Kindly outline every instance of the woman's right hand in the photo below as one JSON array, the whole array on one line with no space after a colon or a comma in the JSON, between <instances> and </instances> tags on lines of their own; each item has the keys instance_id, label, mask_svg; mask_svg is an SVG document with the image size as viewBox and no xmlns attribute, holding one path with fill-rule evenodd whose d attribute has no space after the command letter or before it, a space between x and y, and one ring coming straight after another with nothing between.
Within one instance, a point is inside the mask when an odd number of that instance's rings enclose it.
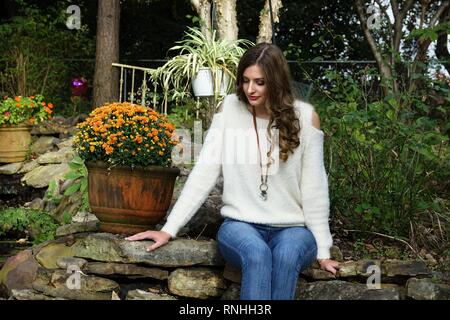
<instances>
[{"instance_id":1,"label":"woman's right hand","mask_svg":"<svg viewBox=\"0 0 450 320\"><path fill-rule=\"evenodd\" d=\"M140 240L149 239L154 241L154 244L146 248L146 251L149 252L154 250L157 248L162 246L166 244L170 241L171 237L172 236L168 233L163 231L155 231L150 230L139 233L138 233L129 237L125 238L125 240L130 241L136 241Z\"/></svg>"}]
</instances>

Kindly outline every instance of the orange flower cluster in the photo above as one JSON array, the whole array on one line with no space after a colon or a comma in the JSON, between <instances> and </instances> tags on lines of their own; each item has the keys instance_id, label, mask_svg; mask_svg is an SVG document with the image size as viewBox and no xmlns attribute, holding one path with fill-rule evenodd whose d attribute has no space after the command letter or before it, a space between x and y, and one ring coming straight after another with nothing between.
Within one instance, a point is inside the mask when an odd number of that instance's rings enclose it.
<instances>
[{"instance_id":1,"label":"orange flower cluster","mask_svg":"<svg viewBox=\"0 0 450 320\"><path fill-rule=\"evenodd\" d=\"M167 117L150 108L125 102L108 104L92 111L86 121L78 125L78 131L74 140L74 146L81 157L88 161L105 161L110 163L131 166L145 166L152 165L171 166L171 153L174 146L178 143L172 139L175 126L167 121Z\"/></svg>"},{"instance_id":2,"label":"orange flower cluster","mask_svg":"<svg viewBox=\"0 0 450 320\"><path fill-rule=\"evenodd\" d=\"M53 103L46 103L42 95L28 97L16 96L13 98L5 96L1 102L0 100L0 124L8 124L6 125L25 123L31 125L50 119L51 119L53 111Z\"/></svg>"}]
</instances>

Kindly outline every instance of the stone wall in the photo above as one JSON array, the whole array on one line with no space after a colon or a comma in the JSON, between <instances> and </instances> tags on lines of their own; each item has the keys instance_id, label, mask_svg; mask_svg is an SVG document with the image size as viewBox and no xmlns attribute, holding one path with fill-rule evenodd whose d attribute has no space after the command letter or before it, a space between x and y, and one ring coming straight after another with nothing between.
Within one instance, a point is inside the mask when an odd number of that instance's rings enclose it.
<instances>
[{"instance_id":1,"label":"stone wall","mask_svg":"<svg viewBox=\"0 0 450 320\"><path fill-rule=\"evenodd\" d=\"M197 240L185 238L179 238L152 252L145 252L146 246L151 245L150 241L131 242L124 240L123 236L94 232L98 225L94 218L87 222L78 222L65 226L58 231L59 238L23 251L8 260L0 271L0 284L4 298L23 300L60 299L101 300L117 299L144 300L189 299L219 299L234 300L239 298L240 282L240 271L226 264L218 252L215 240ZM326 299L339 300L379 300L424 299L450 299L450 275L431 271L423 261L378 260L341 261L341 268L336 276L322 270L315 264L300 274L297 289L297 299L314 300ZM380 271L380 288L371 288L366 282L373 285L371 268ZM333 247L333 259L343 260L338 247Z\"/></svg>"},{"instance_id":2,"label":"stone wall","mask_svg":"<svg viewBox=\"0 0 450 320\"><path fill-rule=\"evenodd\" d=\"M74 155L70 134L73 127L69 123L61 126L50 125L34 132L31 160L21 163L0 166L0 197L14 197L22 201L29 196L27 206L51 212L56 219L61 220L62 213L67 212L73 216L71 224L60 227L57 232L58 239L27 249L8 259L0 271L0 290L4 298L23 300L44 299L187 299L238 299L240 287L240 271L226 264L218 252L214 238L222 219L219 214L223 182L221 178L195 216L179 233L180 238L151 253L146 252L145 248L150 242L127 242L121 236L97 232L98 220L87 212L80 212L80 194L62 198L58 205L43 199L43 195L51 180L57 180L58 194L62 195L69 186L62 178L68 170L68 164ZM333 246L332 257L341 263L340 272L335 276L321 269L315 264L300 274L297 289L297 299L350 299L385 299L389 300L412 299L450 299L450 275L432 271L425 261L376 260L344 261L339 248ZM187 168L181 168L181 175L177 180L171 205L176 202L189 172ZM379 274L380 286L373 285ZM25 191L31 194L22 197Z\"/></svg>"}]
</instances>

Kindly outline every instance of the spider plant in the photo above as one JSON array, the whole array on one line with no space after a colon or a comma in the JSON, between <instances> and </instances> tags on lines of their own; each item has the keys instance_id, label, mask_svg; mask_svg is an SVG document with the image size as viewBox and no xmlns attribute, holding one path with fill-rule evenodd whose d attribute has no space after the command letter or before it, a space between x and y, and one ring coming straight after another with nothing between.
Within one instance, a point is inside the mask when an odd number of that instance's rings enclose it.
<instances>
[{"instance_id":1,"label":"spider plant","mask_svg":"<svg viewBox=\"0 0 450 320\"><path fill-rule=\"evenodd\" d=\"M177 42L169 51L174 51L178 53L161 67L157 69L153 75L162 86L166 105L168 97L178 93L182 91L191 96L191 84L198 72L200 68L210 68L214 82L214 103L216 106L220 99L221 81L224 75L228 75L230 79L226 92L229 93L234 88L235 78L235 74L240 58L244 52L246 47L251 46L253 43L247 40L241 39L234 41L220 40L216 40L216 32L213 30L211 39L209 39L197 28L189 27L185 34L183 40Z\"/></svg>"}]
</instances>

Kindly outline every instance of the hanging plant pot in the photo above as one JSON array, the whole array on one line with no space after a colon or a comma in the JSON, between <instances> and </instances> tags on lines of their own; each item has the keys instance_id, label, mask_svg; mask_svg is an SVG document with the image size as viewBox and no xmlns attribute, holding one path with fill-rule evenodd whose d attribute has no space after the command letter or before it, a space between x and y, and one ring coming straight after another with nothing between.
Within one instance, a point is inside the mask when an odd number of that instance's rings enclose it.
<instances>
[{"instance_id":1,"label":"hanging plant pot","mask_svg":"<svg viewBox=\"0 0 450 320\"><path fill-rule=\"evenodd\" d=\"M88 170L88 191L90 208L100 221L100 231L112 233L132 234L154 228L164 218L171 203L176 178L181 170L177 168L159 167L161 166L137 167L133 168L124 166L116 166L112 168L105 162L98 161L96 162L87 162L86 166Z\"/></svg>"},{"instance_id":2,"label":"hanging plant pot","mask_svg":"<svg viewBox=\"0 0 450 320\"><path fill-rule=\"evenodd\" d=\"M200 97L214 96L214 89L215 87L213 74L210 68L201 68L194 79L192 83L194 94L195 96ZM227 94L227 90L229 85L230 79L229 75L225 73L220 69L216 73L217 83L220 83L220 90L219 95L223 96Z\"/></svg>"},{"instance_id":3,"label":"hanging plant pot","mask_svg":"<svg viewBox=\"0 0 450 320\"><path fill-rule=\"evenodd\" d=\"M0 163L10 163L21 162L25 160L28 153L31 141L31 126L23 124L17 125L0 125Z\"/></svg>"},{"instance_id":4,"label":"hanging plant pot","mask_svg":"<svg viewBox=\"0 0 450 320\"><path fill-rule=\"evenodd\" d=\"M194 95L198 97L207 96L214 96L214 84L211 69L207 68L201 68L193 80L192 84L193 86Z\"/></svg>"}]
</instances>

